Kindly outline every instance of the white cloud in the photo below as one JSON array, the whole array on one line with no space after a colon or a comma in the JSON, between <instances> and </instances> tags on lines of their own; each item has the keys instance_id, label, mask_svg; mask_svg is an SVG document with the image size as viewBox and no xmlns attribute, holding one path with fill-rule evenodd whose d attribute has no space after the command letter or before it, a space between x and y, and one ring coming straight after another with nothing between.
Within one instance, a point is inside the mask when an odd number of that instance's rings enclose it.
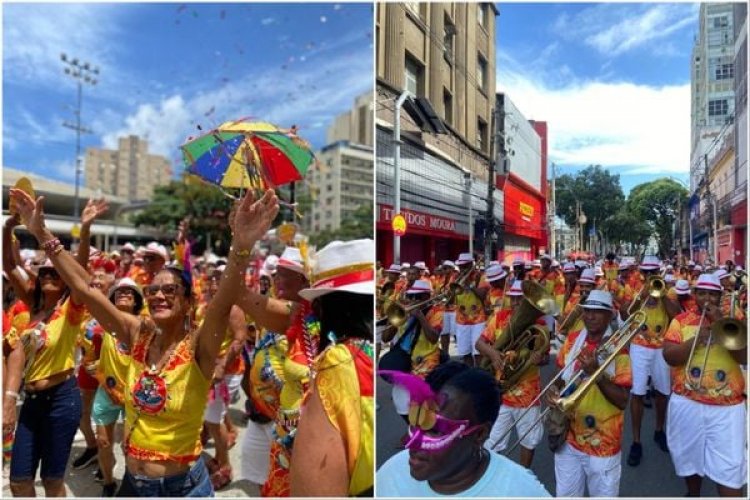
<instances>
[{"instance_id":1,"label":"white cloud","mask_svg":"<svg viewBox=\"0 0 750 500\"><path fill-rule=\"evenodd\" d=\"M666 50L661 46L664 39L686 27L697 26L699 4L601 4L585 8L573 16L563 13L555 21L552 27L553 32L567 40L582 40L605 56L616 56L634 49L644 47L651 51L654 55L669 56L677 55L671 50Z\"/></svg>"},{"instance_id":2,"label":"white cloud","mask_svg":"<svg viewBox=\"0 0 750 500\"><path fill-rule=\"evenodd\" d=\"M54 12L50 12L49 4L7 4L3 6L3 54L4 80L11 82L20 82L26 85L74 85L72 78L64 78L60 53L64 52L71 57L85 58L86 61L98 66L106 73L117 49L111 43L118 31L115 21L119 7L105 4L54 4Z\"/></svg>"},{"instance_id":3,"label":"white cloud","mask_svg":"<svg viewBox=\"0 0 750 500\"><path fill-rule=\"evenodd\" d=\"M499 91L505 92L527 118L549 122L549 158L562 166L586 166L590 164L600 164L619 173L682 173L688 168L690 145L690 84L656 87L626 82L611 82L573 80L569 83L553 87L547 84L547 74L521 70L506 53L500 56L510 64L502 64L497 78Z\"/></svg>"}]
</instances>

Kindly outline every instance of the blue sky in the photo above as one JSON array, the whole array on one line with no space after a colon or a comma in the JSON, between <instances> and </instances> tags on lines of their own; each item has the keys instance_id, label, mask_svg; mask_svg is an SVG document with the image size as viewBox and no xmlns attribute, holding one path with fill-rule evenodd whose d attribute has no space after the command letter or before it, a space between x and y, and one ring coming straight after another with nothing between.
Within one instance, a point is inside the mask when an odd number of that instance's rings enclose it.
<instances>
[{"instance_id":1,"label":"blue sky","mask_svg":"<svg viewBox=\"0 0 750 500\"><path fill-rule=\"evenodd\" d=\"M133 133L149 139L149 151L164 155L175 163L175 174L183 169L178 148L186 139L223 122L244 117L270 121L286 128L296 123L300 134L317 148L325 144L325 131L335 116L350 109L356 96L373 89L372 4L195 4L113 4L3 4L3 166L33 171L61 181L74 182L75 133L61 124L75 121L76 82L64 74L60 53L96 64L101 70L99 85L83 87L82 123L94 132L82 137L82 152L87 146L116 148L118 137Z\"/></svg>"},{"instance_id":2,"label":"blue sky","mask_svg":"<svg viewBox=\"0 0 750 500\"><path fill-rule=\"evenodd\" d=\"M698 33L699 3L534 3L497 3L500 13L497 19L497 87L508 94L527 119L547 121L549 126L549 160L556 163L558 174L571 173L590 164L599 164L620 175L621 184L626 192L638 184L666 176L688 182L690 150L690 59L694 36Z\"/></svg>"}]
</instances>

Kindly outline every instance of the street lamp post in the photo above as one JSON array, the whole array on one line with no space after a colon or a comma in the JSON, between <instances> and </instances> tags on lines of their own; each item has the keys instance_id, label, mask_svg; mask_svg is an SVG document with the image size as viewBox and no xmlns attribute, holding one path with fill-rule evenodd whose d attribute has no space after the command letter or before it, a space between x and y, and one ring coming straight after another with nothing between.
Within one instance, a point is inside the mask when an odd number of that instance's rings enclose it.
<instances>
[{"instance_id":1,"label":"street lamp post","mask_svg":"<svg viewBox=\"0 0 750 500\"><path fill-rule=\"evenodd\" d=\"M96 85L98 81L99 68L94 66L87 62L80 61L76 58L70 59L64 52L60 57L65 66L64 73L77 80L77 105L75 113L76 117L75 125L64 121L63 126L71 129L76 132L76 170L75 185L74 212L73 216L77 220L80 213L79 199L80 179L81 171L80 142L81 134L93 132L81 125L82 91L83 84Z\"/></svg>"}]
</instances>

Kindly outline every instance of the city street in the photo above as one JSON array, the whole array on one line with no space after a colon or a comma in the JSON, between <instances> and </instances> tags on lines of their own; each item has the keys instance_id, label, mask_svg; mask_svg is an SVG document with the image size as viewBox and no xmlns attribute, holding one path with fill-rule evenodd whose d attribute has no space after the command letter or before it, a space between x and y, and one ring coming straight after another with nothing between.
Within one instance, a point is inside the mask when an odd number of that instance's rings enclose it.
<instances>
[{"instance_id":1,"label":"city street","mask_svg":"<svg viewBox=\"0 0 750 500\"><path fill-rule=\"evenodd\" d=\"M655 421L654 409L646 408L642 426L643 458L639 467L629 467L626 462L632 434L629 409L625 412L624 434L622 456L622 474L620 486L620 497L680 497L685 495L686 489L684 481L675 475L674 470L669 454L661 451L652 439ZM406 433L406 424L395 412L391 398L391 386L378 377L377 384L377 400L379 407L377 411L377 459L376 464L378 468L390 457L402 449L399 446L401 437ZM551 494L555 495L554 456L546 446L546 436L537 448L532 466L533 471ZM546 384L556 372L553 355L548 365L542 368L542 385ZM707 479L703 481L702 496L717 496L716 489L713 482ZM511 456L517 462L519 452L517 448ZM516 439L515 431L511 436L511 444ZM456 344L450 344L453 349Z\"/></svg>"},{"instance_id":2,"label":"city street","mask_svg":"<svg viewBox=\"0 0 750 500\"><path fill-rule=\"evenodd\" d=\"M100 497L102 490L102 484L95 481L94 476L98 465L93 464L82 470L73 470L70 463L78 457L85 447L85 441L83 435L79 430L74 441L65 481L68 497ZM236 444L230 451L230 459L234 472L234 480L230 485L215 493L217 497L243 497L248 496L255 497L259 496L258 488L248 481L240 481L241 443L245 427L242 418L245 398L243 394L238 402L232 405L230 409L230 414L240 433ZM119 483L125 472L125 465L118 438L118 444L115 448L116 465L113 474ZM8 483L9 467L5 466L2 473L3 481L2 498L11 498L11 493ZM37 479L35 483L37 497L45 496L41 480ZM213 444L210 440L204 452L204 458L208 458L207 453L213 453Z\"/></svg>"}]
</instances>

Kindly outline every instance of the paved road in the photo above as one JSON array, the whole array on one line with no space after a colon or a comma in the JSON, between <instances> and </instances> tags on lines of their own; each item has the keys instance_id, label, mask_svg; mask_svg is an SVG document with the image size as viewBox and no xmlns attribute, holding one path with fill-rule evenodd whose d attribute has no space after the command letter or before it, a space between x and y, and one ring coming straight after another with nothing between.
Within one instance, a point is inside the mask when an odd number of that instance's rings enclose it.
<instances>
[{"instance_id":1,"label":"paved road","mask_svg":"<svg viewBox=\"0 0 750 500\"><path fill-rule=\"evenodd\" d=\"M230 450L230 461L233 467L235 480L226 487L216 493L216 497L236 497L259 496L258 488L250 482L239 480L241 453L241 440L246 426L242 419L245 398L243 394L239 401L230 407L230 414L239 431L238 443ZM65 483L70 497L100 497L102 485L94 480L94 474L97 468L94 464L83 470L73 470L69 462ZM120 445L115 446L116 465L114 472L115 478L119 480L123 477L125 470L124 460ZM71 463L85 448L85 440L80 430L75 438L71 455ZM2 499L11 497L8 481L8 466L3 468L3 477ZM39 497L44 497L44 490L40 480L36 480L36 492ZM213 457L213 444L211 440L203 453L205 458L208 451Z\"/></svg>"},{"instance_id":2,"label":"paved road","mask_svg":"<svg viewBox=\"0 0 750 500\"><path fill-rule=\"evenodd\" d=\"M644 455L638 467L627 466L626 460L632 438L630 412L626 411L625 415L620 496L627 497L682 497L687 491L683 479L676 477L669 453L662 452L653 440L655 420L654 408L645 410L641 431ZM406 424L395 412L391 398L391 386L378 377L377 384L377 402L379 406L376 419L377 425L377 450L376 463L378 468L390 457L402 449L399 447L401 438L406 432ZM533 471L551 494L555 495L554 457L546 445L546 437L537 448L532 466ZM543 386L549 381L556 371L553 355L550 364L542 368L542 382ZM708 479L704 479L702 491L702 496L717 496L715 484ZM519 452L517 448L510 456L515 462L519 460ZM510 442L515 442L515 433L513 433Z\"/></svg>"}]
</instances>

